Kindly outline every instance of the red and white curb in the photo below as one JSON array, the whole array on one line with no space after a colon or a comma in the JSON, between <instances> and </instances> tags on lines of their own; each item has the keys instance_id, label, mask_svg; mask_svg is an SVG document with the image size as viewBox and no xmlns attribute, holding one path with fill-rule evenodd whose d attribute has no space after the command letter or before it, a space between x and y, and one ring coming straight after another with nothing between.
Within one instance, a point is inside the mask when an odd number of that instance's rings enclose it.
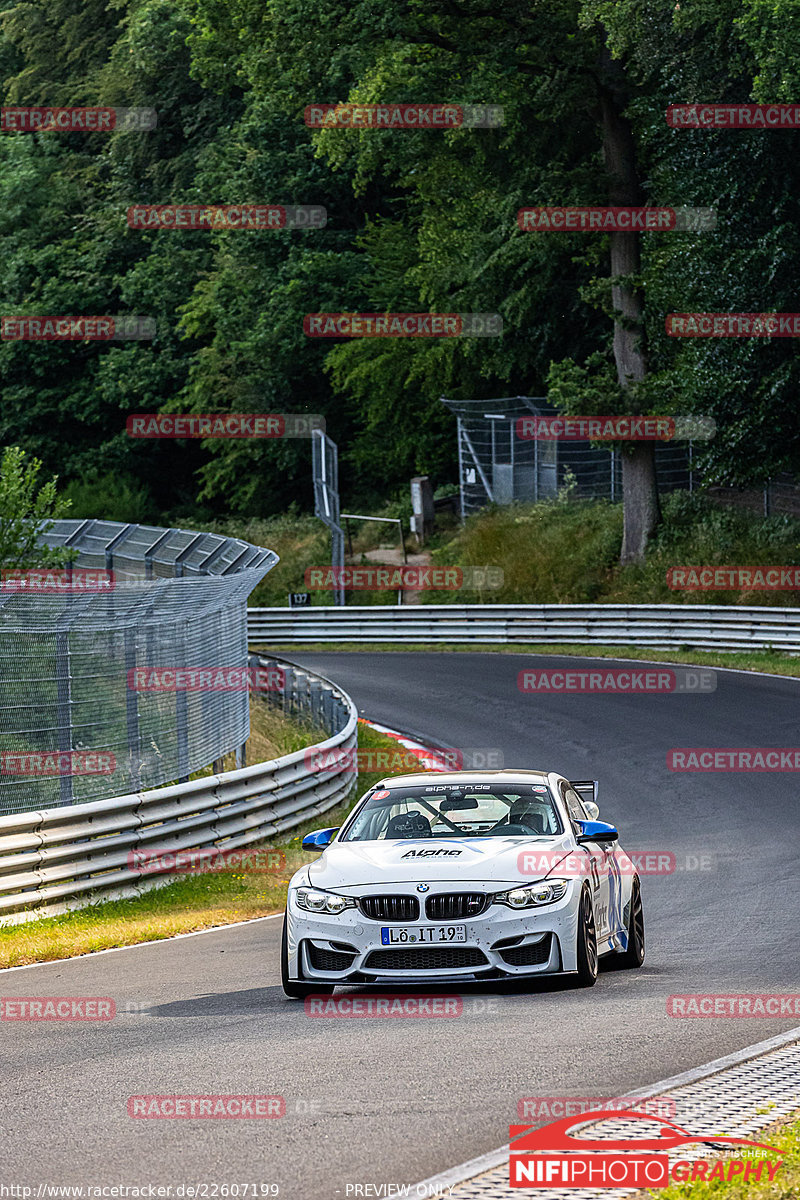
<instances>
[{"instance_id":1,"label":"red and white curb","mask_svg":"<svg viewBox=\"0 0 800 1200\"><path fill-rule=\"evenodd\" d=\"M363 718L359 718L359 724L363 724L392 739L418 759L421 766L429 770L441 772L453 770L452 763L448 762L442 751L427 745L407 735L373 721Z\"/></svg>"}]
</instances>

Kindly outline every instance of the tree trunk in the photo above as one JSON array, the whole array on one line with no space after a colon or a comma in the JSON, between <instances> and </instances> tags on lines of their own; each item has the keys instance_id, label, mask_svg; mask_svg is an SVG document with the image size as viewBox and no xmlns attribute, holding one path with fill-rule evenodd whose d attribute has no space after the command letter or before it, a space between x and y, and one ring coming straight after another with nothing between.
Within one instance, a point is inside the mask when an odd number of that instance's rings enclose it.
<instances>
[{"instance_id":1,"label":"tree trunk","mask_svg":"<svg viewBox=\"0 0 800 1200\"><path fill-rule=\"evenodd\" d=\"M649 537L661 521L661 515L658 494L653 442L640 442L632 444L629 452L624 452L621 456L624 527L620 560L623 565L643 562Z\"/></svg>"},{"instance_id":2,"label":"tree trunk","mask_svg":"<svg viewBox=\"0 0 800 1200\"><path fill-rule=\"evenodd\" d=\"M655 464L654 442L638 442L624 446L621 453L623 496L624 528L620 560L623 565L643 562L648 541L661 519ZM624 89L606 85L599 90L604 160L609 179L608 200L609 206L641 206L642 197L637 170L635 144L630 122L622 115L625 101ZM643 323L643 301L640 292L628 283L612 283L612 298L615 315L613 346L619 384L624 389L644 379L647 369ZM622 276L638 276L640 272L640 234L636 232L611 232L610 237L612 279ZM603 65L606 80L620 81L620 67L605 50Z\"/></svg>"}]
</instances>

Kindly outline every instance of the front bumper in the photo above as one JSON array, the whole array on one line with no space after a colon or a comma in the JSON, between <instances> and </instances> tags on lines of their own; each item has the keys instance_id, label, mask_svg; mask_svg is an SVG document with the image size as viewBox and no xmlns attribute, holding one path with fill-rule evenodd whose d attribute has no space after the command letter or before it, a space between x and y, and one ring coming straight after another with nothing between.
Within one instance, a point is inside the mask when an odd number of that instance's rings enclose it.
<instances>
[{"instance_id":1,"label":"front bumper","mask_svg":"<svg viewBox=\"0 0 800 1200\"><path fill-rule=\"evenodd\" d=\"M368 919L357 907L334 916L308 912L296 905L294 888L290 890L287 911L287 935L290 979L332 984L375 984L529 977L577 970L576 941L580 888L571 883L563 899L554 904L525 910L513 910L502 904L491 904L482 915L466 918L396 922ZM449 925L464 925L467 941L443 946L424 944L387 947L381 944L381 928L404 925L409 928ZM363 890L368 895L406 893L406 888L385 886Z\"/></svg>"}]
</instances>

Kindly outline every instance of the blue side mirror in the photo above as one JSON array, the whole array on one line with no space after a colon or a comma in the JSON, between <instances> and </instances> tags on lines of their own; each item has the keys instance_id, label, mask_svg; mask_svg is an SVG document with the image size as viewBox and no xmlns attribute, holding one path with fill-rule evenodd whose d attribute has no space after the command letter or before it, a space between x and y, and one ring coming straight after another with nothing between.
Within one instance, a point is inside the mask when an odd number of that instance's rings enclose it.
<instances>
[{"instance_id":1,"label":"blue side mirror","mask_svg":"<svg viewBox=\"0 0 800 1200\"><path fill-rule=\"evenodd\" d=\"M580 832L576 840L580 845L587 842L606 843L612 843L618 840L619 834L616 827L605 822L596 820L586 821L577 820L575 824L579 827Z\"/></svg>"},{"instance_id":2,"label":"blue side mirror","mask_svg":"<svg viewBox=\"0 0 800 1200\"><path fill-rule=\"evenodd\" d=\"M302 849L321 851L325 849L333 840L334 836L338 831L338 827L314 831L304 836L302 843Z\"/></svg>"}]
</instances>

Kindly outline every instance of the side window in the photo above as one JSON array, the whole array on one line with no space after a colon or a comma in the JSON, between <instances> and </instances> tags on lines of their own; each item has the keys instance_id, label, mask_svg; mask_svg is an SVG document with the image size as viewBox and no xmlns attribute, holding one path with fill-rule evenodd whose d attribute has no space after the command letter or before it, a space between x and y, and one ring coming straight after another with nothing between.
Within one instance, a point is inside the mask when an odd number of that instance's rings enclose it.
<instances>
[{"instance_id":1,"label":"side window","mask_svg":"<svg viewBox=\"0 0 800 1200\"><path fill-rule=\"evenodd\" d=\"M562 785L562 794L572 821L580 820L584 821L589 819L581 800L577 793L572 788Z\"/></svg>"}]
</instances>

